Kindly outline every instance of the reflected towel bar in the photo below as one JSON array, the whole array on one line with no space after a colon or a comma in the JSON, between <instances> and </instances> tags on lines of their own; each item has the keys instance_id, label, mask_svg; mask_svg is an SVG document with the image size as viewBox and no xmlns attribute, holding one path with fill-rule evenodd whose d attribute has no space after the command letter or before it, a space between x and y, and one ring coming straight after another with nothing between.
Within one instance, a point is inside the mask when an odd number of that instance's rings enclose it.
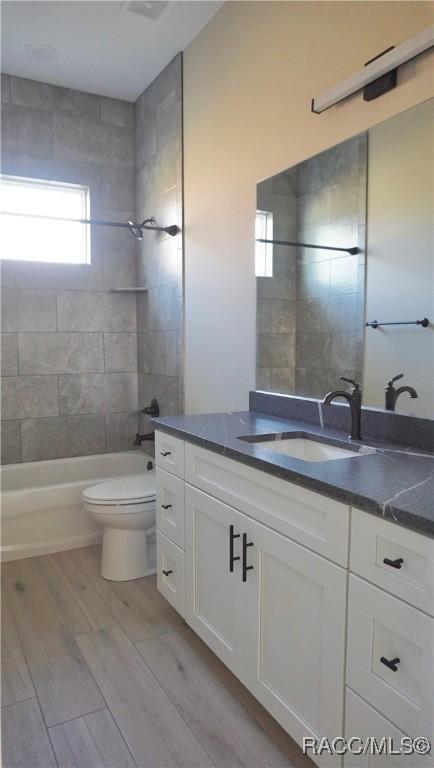
<instances>
[{"instance_id":1,"label":"reflected towel bar","mask_svg":"<svg viewBox=\"0 0 434 768\"><path fill-rule=\"evenodd\" d=\"M429 326L429 319L425 317L421 320L411 321L385 322L379 322L375 320L370 322L366 322L366 326L374 328L377 328L381 326L407 325L417 325L425 328Z\"/></svg>"},{"instance_id":2,"label":"reflected towel bar","mask_svg":"<svg viewBox=\"0 0 434 768\"><path fill-rule=\"evenodd\" d=\"M269 239L256 238L256 242L264 243L268 244L288 246L293 246L303 248L321 249L325 250L336 251L344 252L353 255L360 253L360 249L357 247L352 247L348 248L342 247L325 246L316 244L311 244L292 241Z\"/></svg>"}]
</instances>

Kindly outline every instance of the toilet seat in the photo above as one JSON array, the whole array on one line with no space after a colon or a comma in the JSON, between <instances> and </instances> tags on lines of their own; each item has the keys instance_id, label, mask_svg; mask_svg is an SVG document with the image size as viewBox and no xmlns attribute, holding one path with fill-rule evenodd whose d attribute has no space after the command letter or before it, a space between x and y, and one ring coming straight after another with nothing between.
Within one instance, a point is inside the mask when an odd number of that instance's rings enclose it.
<instances>
[{"instance_id":1,"label":"toilet seat","mask_svg":"<svg viewBox=\"0 0 434 768\"><path fill-rule=\"evenodd\" d=\"M136 505L155 502L155 476L153 472L148 472L147 474L131 475L107 482L92 486L83 492L83 499L86 504L98 506L113 507L118 507L113 511L120 512L119 507Z\"/></svg>"}]
</instances>

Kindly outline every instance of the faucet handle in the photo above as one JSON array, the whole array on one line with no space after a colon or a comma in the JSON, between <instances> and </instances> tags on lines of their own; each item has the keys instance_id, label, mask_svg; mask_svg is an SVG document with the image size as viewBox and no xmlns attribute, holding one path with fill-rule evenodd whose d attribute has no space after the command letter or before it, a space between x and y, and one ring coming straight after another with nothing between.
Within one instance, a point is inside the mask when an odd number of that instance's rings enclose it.
<instances>
[{"instance_id":1,"label":"faucet handle","mask_svg":"<svg viewBox=\"0 0 434 768\"><path fill-rule=\"evenodd\" d=\"M401 373L392 378L391 380L387 382L387 384L389 388L393 388L393 383L403 378L405 374Z\"/></svg>"},{"instance_id":2,"label":"faucet handle","mask_svg":"<svg viewBox=\"0 0 434 768\"><path fill-rule=\"evenodd\" d=\"M344 381L344 382L352 384L355 390L358 391L360 390L360 384L349 378L348 378L341 376L340 375L340 380Z\"/></svg>"}]
</instances>

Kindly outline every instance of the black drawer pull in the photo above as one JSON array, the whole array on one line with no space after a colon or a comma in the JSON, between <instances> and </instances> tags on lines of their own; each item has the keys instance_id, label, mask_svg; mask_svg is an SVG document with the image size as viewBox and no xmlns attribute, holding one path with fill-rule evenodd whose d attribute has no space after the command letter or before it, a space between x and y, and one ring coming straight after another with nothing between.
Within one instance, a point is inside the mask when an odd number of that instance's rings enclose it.
<instances>
[{"instance_id":1,"label":"black drawer pull","mask_svg":"<svg viewBox=\"0 0 434 768\"><path fill-rule=\"evenodd\" d=\"M243 532L242 543L242 552L243 556L242 571L242 581L246 583L247 577L247 571L252 570L253 566L252 565L248 566L247 563L247 548L253 546L253 542L247 542L247 534Z\"/></svg>"},{"instance_id":2,"label":"black drawer pull","mask_svg":"<svg viewBox=\"0 0 434 768\"><path fill-rule=\"evenodd\" d=\"M161 504L161 507L166 510L170 508L172 508L172 504Z\"/></svg>"},{"instance_id":3,"label":"black drawer pull","mask_svg":"<svg viewBox=\"0 0 434 768\"><path fill-rule=\"evenodd\" d=\"M164 452L160 452L160 455L164 457L165 457L169 455L171 455L171 451L168 451Z\"/></svg>"},{"instance_id":4,"label":"black drawer pull","mask_svg":"<svg viewBox=\"0 0 434 768\"><path fill-rule=\"evenodd\" d=\"M388 558L383 558L383 563L387 565L396 569L401 569L401 567L404 561L403 558L398 558L394 560L392 560Z\"/></svg>"},{"instance_id":5,"label":"black drawer pull","mask_svg":"<svg viewBox=\"0 0 434 768\"><path fill-rule=\"evenodd\" d=\"M391 670L395 672L398 668L398 666L397 666L400 662L400 658L397 657L391 660L386 659L385 657L380 657L380 662L382 663Z\"/></svg>"},{"instance_id":6,"label":"black drawer pull","mask_svg":"<svg viewBox=\"0 0 434 768\"><path fill-rule=\"evenodd\" d=\"M162 572L166 577L173 573L173 570L163 570Z\"/></svg>"},{"instance_id":7,"label":"black drawer pull","mask_svg":"<svg viewBox=\"0 0 434 768\"><path fill-rule=\"evenodd\" d=\"M234 539L240 538L240 534L234 534L234 526L230 524L229 531L229 571L232 572L234 571L234 562L240 560L240 556L234 556Z\"/></svg>"}]
</instances>

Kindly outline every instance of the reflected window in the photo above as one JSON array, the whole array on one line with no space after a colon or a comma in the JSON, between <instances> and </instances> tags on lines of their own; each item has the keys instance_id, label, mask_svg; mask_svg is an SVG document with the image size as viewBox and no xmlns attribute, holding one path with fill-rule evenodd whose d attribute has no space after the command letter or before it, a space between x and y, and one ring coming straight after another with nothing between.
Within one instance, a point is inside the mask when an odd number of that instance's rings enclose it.
<instances>
[{"instance_id":1,"label":"reflected window","mask_svg":"<svg viewBox=\"0 0 434 768\"><path fill-rule=\"evenodd\" d=\"M255 273L257 277L273 277L273 244L258 242L258 240L273 240L273 212L256 210L255 233L256 242L255 245Z\"/></svg>"}]
</instances>

